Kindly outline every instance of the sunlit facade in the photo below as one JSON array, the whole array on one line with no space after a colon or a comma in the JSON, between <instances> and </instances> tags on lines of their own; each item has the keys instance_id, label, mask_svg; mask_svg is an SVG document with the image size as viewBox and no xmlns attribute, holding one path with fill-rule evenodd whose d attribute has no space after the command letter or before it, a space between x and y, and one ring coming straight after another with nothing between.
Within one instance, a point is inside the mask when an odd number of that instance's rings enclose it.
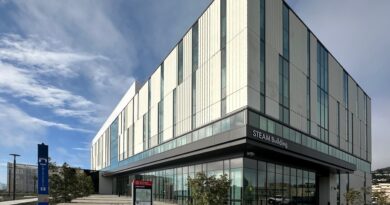
<instances>
[{"instance_id":1,"label":"sunlit facade","mask_svg":"<svg viewBox=\"0 0 390 205\"><path fill-rule=\"evenodd\" d=\"M371 197L363 188L371 186L371 99L283 0L214 0L179 41L144 84L134 83L105 122L92 142L91 151L92 169L101 171L100 192L130 194L130 181L137 177L154 181L153 200L186 205L191 198L186 179L200 171L213 175L227 174L232 181L229 196L229 204L345 204L344 192L351 189L362 191L363 200L368 204Z\"/></svg>"}]
</instances>

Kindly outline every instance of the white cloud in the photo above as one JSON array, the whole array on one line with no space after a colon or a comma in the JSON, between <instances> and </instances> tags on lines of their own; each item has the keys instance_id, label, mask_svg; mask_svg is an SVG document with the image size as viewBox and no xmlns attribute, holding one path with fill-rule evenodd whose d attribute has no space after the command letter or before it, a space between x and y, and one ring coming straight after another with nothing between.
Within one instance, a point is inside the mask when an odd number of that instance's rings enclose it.
<instances>
[{"instance_id":1,"label":"white cloud","mask_svg":"<svg viewBox=\"0 0 390 205\"><path fill-rule=\"evenodd\" d=\"M67 48L71 48L71 53L75 52L84 58L94 58L94 61L90 61L86 64L78 65L73 65L71 69L84 77L100 104L112 106L117 102L120 97L130 85L133 80L132 74L134 66L138 64L138 59L133 37L131 32L127 33L122 32L118 19L114 22L112 11L113 3L102 1L87 0L78 2L68 1L38 1L34 2L24 1L15 1L14 5L17 9L14 16L14 20L16 24L23 32L31 35L53 39L62 47L66 45ZM105 93L110 93L111 96L117 96L117 99L107 98ZM50 48L57 47L55 44L47 46Z\"/></svg>"},{"instance_id":2,"label":"white cloud","mask_svg":"<svg viewBox=\"0 0 390 205\"><path fill-rule=\"evenodd\" d=\"M11 77L1 84L9 84L0 88L1 92L20 99L20 101L32 105L50 108L52 113L58 116L77 119L81 122L98 126L108 114L128 88L134 79L132 75L133 69L137 62L137 53L130 33L123 33L117 25L118 21L114 21L111 11L112 5L103 1L92 1L88 0L79 2L63 1L39 1L35 2L15 1L6 2L14 8L12 15L8 16L21 34L0 34L0 66L11 65L18 69L12 73L17 80L24 80L16 84Z\"/></svg>"},{"instance_id":3,"label":"white cloud","mask_svg":"<svg viewBox=\"0 0 390 205\"><path fill-rule=\"evenodd\" d=\"M82 151L90 151L90 149L88 148L74 147L76 148L72 148L73 150Z\"/></svg>"},{"instance_id":4,"label":"white cloud","mask_svg":"<svg viewBox=\"0 0 390 205\"><path fill-rule=\"evenodd\" d=\"M60 75L66 77L71 77L78 74L71 69L74 64L91 61L100 60L107 60L107 58L74 51L70 50L59 43L57 43L50 39L46 41L35 36L31 36L27 38L22 38L21 36L13 34L0 35L0 59L18 64L27 65L30 72L35 72L40 75Z\"/></svg>"},{"instance_id":5,"label":"white cloud","mask_svg":"<svg viewBox=\"0 0 390 205\"><path fill-rule=\"evenodd\" d=\"M0 103L0 111L1 109L0 118L0 132L1 134L0 147L4 148L7 147L17 147L26 148L31 146L31 144L38 144L44 138L47 128L53 127L62 130L82 132L91 132L88 130L72 127L62 123L48 121L33 117L23 111L19 108L13 105L9 104L2 99L2 103Z\"/></svg>"},{"instance_id":6,"label":"white cloud","mask_svg":"<svg viewBox=\"0 0 390 205\"><path fill-rule=\"evenodd\" d=\"M46 85L34 76L27 71L23 69L14 66L0 61L0 92L5 93L12 95L16 97L26 97L25 102L30 104L43 106L50 107L60 107L69 104L70 107L79 108L87 107L93 103L89 101L80 96L74 95L68 91L50 85Z\"/></svg>"},{"instance_id":7,"label":"white cloud","mask_svg":"<svg viewBox=\"0 0 390 205\"><path fill-rule=\"evenodd\" d=\"M63 130L74 131L89 133L93 133L94 131L89 130L80 128L75 128L70 126L66 124L54 122L47 121L35 118L31 118L31 122L37 123L38 124L42 126L49 127L53 127L58 128Z\"/></svg>"},{"instance_id":8,"label":"white cloud","mask_svg":"<svg viewBox=\"0 0 390 205\"><path fill-rule=\"evenodd\" d=\"M83 122L96 122L96 120L93 111L99 107L94 103L86 99L82 96L74 94L67 90L59 88L44 81L37 76L22 68L6 63L0 61L0 93L7 94L20 99L20 101L28 104L53 109L54 113L60 116L80 118Z\"/></svg>"}]
</instances>

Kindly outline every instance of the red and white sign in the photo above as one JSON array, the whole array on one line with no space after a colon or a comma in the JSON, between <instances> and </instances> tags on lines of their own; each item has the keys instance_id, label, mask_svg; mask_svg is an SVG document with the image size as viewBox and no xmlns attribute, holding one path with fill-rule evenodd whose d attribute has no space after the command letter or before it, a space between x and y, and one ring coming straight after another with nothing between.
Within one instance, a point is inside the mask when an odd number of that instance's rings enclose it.
<instances>
[{"instance_id":1,"label":"red and white sign","mask_svg":"<svg viewBox=\"0 0 390 205\"><path fill-rule=\"evenodd\" d=\"M134 180L133 182L134 186L138 188L138 187L142 188L140 187L145 188L151 188L153 183L152 181L135 180Z\"/></svg>"}]
</instances>

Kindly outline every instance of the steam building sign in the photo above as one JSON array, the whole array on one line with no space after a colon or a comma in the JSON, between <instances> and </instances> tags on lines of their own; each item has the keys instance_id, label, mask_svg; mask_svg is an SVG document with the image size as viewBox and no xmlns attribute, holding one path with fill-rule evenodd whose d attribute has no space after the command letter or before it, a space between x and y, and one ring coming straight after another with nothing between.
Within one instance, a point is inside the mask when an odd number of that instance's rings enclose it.
<instances>
[{"instance_id":1,"label":"steam building sign","mask_svg":"<svg viewBox=\"0 0 390 205\"><path fill-rule=\"evenodd\" d=\"M269 144L284 148L284 149L288 149L288 142L281 138L264 132L260 130L257 130L252 128L248 128L248 136L249 136L256 139L266 143Z\"/></svg>"}]
</instances>

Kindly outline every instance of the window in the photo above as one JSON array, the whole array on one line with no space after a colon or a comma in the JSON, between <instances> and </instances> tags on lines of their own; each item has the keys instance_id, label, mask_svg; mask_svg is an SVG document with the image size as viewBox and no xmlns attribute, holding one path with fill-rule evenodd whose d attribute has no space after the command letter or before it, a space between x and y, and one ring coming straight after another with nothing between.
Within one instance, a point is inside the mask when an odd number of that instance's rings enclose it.
<instances>
[{"instance_id":1,"label":"window","mask_svg":"<svg viewBox=\"0 0 390 205\"><path fill-rule=\"evenodd\" d=\"M111 167L117 166L118 158L118 119L117 117L111 125L109 129L110 143L110 163ZM101 148L100 150L102 150Z\"/></svg>"},{"instance_id":2,"label":"window","mask_svg":"<svg viewBox=\"0 0 390 205\"><path fill-rule=\"evenodd\" d=\"M128 156L132 156L134 154L133 150L134 140L134 129L132 124L128 129L128 133L127 131L128 137Z\"/></svg>"},{"instance_id":3,"label":"window","mask_svg":"<svg viewBox=\"0 0 390 205\"><path fill-rule=\"evenodd\" d=\"M311 59L310 50L310 32L311 31L307 30L307 71L306 88L307 88L306 93L307 94L306 97L307 115L307 133L311 133L311 94L310 80L311 70L310 72L311 67L310 66L311 62L310 57Z\"/></svg>"},{"instance_id":4,"label":"window","mask_svg":"<svg viewBox=\"0 0 390 205\"><path fill-rule=\"evenodd\" d=\"M226 49L222 49L221 52L221 89L222 89L221 91L222 99L226 97Z\"/></svg>"},{"instance_id":5,"label":"window","mask_svg":"<svg viewBox=\"0 0 390 205\"><path fill-rule=\"evenodd\" d=\"M150 111L151 103L151 81L149 78L148 83L148 108ZM121 115L124 116L126 115ZM122 124L123 126L123 123Z\"/></svg>"},{"instance_id":6,"label":"window","mask_svg":"<svg viewBox=\"0 0 390 205\"><path fill-rule=\"evenodd\" d=\"M178 71L177 76L178 74L177 80L179 86L183 81L183 41L180 41L178 45Z\"/></svg>"},{"instance_id":7,"label":"window","mask_svg":"<svg viewBox=\"0 0 390 205\"><path fill-rule=\"evenodd\" d=\"M221 71L221 116L227 115L226 114L226 0L221 0L221 19L220 17L221 23Z\"/></svg>"},{"instance_id":8,"label":"window","mask_svg":"<svg viewBox=\"0 0 390 205\"><path fill-rule=\"evenodd\" d=\"M161 75L160 79L161 77L160 82L160 99L163 100L164 96L164 61L161 65L161 69L160 72L161 70L160 77Z\"/></svg>"},{"instance_id":9,"label":"window","mask_svg":"<svg viewBox=\"0 0 390 205\"><path fill-rule=\"evenodd\" d=\"M317 46L317 119L318 135L320 139L326 142L330 141L329 140L328 125L328 113L329 115L328 108L328 71L328 52L318 41Z\"/></svg>"},{"instance_id":10,"label":"window","mask_svg":"<svg viewBox=\"0 0 390 205\"><path fill-rule=\"evenodd\" d=\"M158 144L159 144L163 142L163 134L164 126L163 121L164 123L163 119L164 107L164 102L163 100L158 103Z\"/></svg>"},{"instance_id":11,"label":"window","mask_svg":"<svg viewBox=\"0 0 390 205\"><path fill-rule=\"evenodd\" d=\"M283 122L287 124L289 124L290 119L289 106L289 61L288 63L289 55L289 10L287 6L288 5L283 4L283 53L279 58L279 119Z\"/></svg>"},{"instance_id":12,"label":"window","mask_svg":"<svg viewBox=\"0 0 390 205\"><path fill-rule=\"evenodd\" d=\"M226 98L226 50L225 48L221 50L221 98L224 99Z\"/></svg>"},{"instance_id":13,"label":"window","mask_svg":"<svg viewBox=\"0 0 390 205\"><path fill-rule=\"evenodd\" d=\"M348 144L348 150L350 150L350 145L349 147L350 141L350 132L349 125L350 127L349 121L350 123L349 117L349 113L348 109L345 109L346 121L345 126L346 124L346 140Z\"/></svg>"},{"instance_id":14,"label":"window","mask_svg":"<svg viewBox=\"0 0 390 205\"><path fill-rule=\"evenodd\" d=\"M151 100L151 82L149 78L148 85L148 112L146 113L147 115L147 126L148 124L147 129L147 145L146 147L147 149L151 147L151 138L150 125L149 127L150 123L150 119L151 120L150 116Z\"/></svg>"},{"instance_id":15,"label":"window","mask_svg":"<svg viewBox=\"0 0 390 205\"><path fill-rule=\"evenodd\" d=\"M348 89L348 75L346 71L344 71L343 78L343 99L345 107L348 108L349 106L348 107L349 102Z\"/></svg>"},{"instance_id":16,"label":"window","mask_svg":"<svg viewBox=\"0 0 390 205\"><path fill-rule=\"evenodd\" d=\"M355 112L357 116L355 117L362 119L362 116L359 115L360 108L359 105L359 89L360 89L359 85L357 85L356 94L357 100L356 98L355 104L356 104L355 108L356 106L356 110Z\"/></svg>"},{"instance_id":17,"label":"window","mask_svg":"<svg viewBox=\"0 0 390 205\"><path fill-rule=\"evenodd\" d=\"M265 113L265 0L260 0L260 111L261 113Z\"/></svg>"},{"instance_id":18,"label":"window","mask_svg":"<svg viewBox=\"0 0 390 205\"><path fill-rule=\"evenodd\" d=\"M193 25L192 30L192 70L193 72L197 70L198 68L198 47L199 42L198 35L199 37L198 30L198 22L197 22Z\"/></svg>"},{"instance_id":19,"label":"window","mask_svg":"<svg viewBox=\"0 0 390 205\"><path fill-rule=\"evenodd\" d=\"M365 116L365 127L366 125L365 132L366 130L365 135L365 141L364 141L365 143L366 159L368 159L368 154L369 148L368 139L369 135L367 134L369 134L368 127L369 122L368 121L368 97L366 94L364 98L364 102L365 112L364 110Z\"/></svg>"},{"instance_id":20,"label":"window","mask_svg":"<svg viewBox=\"0 0 390 205\"><path fill-rule=\"evenodd\" d=\"M177 101L176 91L176 87L173 91L173 116L172 114L173 118L173 137L176 137L176 123L177 117L176 119L176 114L177 110L176 112L177 105L176 101Z\"/></svg>"},{"instance_id":21,"label":"window","mask_svg":"<svg viewBox=\"0 0 390 205\"><path fill-rule=\"evenodd\" d=\"M338 115L337 120L337 135L338 143L338 147L340 147L340 102L337 101L337 117Z\"/></svg>"},{"instance_id":22,"label":"window","mask_svg":"<svg viewBox=\"0 0 390 205\"><path fill-rule=\"evenodd\" d=\"M192 129L195 129L196 125L196 72L198 68L198 45L199 41L198 28L198 22L197 22L193 25L192 30L192 106L191 110L192 114Z\"/></svg>"},{"instance_id":23,"label":"window","mask_svg":"<svg viewBox=\"0 0 390 205\"><path fill-rule=\"evenodd\" d=\"M289 59L289 9L284 3L283 6L283 57L286 57L284 58Z\"/></svg>"},{"instance_id":24,"label":"window","mask_svg":"<svg viewBox=\"0 0 390 205\"><path fill-rule=\"evenodd\" d=\"M287 124L289 124L289 118L290 120L289 113L289 66L288 61L281 56L279 56L279 117L281 121Z\"/></svg>"},{"instance_id":25,"label":"window","mask_svg":"<svg viewBox=\"0 0 390 205\"><path fill-rule=\"evenodd\" d=\"M161 71L160 76L161 74L160 87L160 101L158 104L158 140L157 138L158 144L159 144L163 142L163 134L164 126L163 122L164 122L163 118L164 114L164 61L161 65Z\"/></svg>"},{"instance_id":26,"label":"window","mask_svg":"<svg viewBox=\"0 0 390 205\"><path fill-rule=\"evenodd\" d=\"M149 124L148 115L147 113L143 115L143 150L145 150L149 148L149 141L148 143L149 139Z\"/></svg>"},{"instance_id":27,"label":"window","mask_svg":"<svg viewBox=\"0 0 390 205\"><path fill-rule=\"evenodd\" d=\"M226 46L226 25L227 27L226 20L226 0L221 0L221 16L220 20L221 28L221 48L225 48Z\"/></svg>"},{"instance_id":28,"label":"window","mask_svg":"<svg viewBox=\"0 0 390 205\"><path fill-rule=\"evenodd\" d=\"M192 77L192 109L191 107L192 111L192 129L195 129L196 127L196 72L193 72Z\"/></svg>"},{"instance_id":29,"label":"window","mask_svg":"<svg viewBox=\"0 0 390 205\"><path fill-rule=\"evenodd\" d=\"M354 140L354 115L355 114L351 113L352 117L351 115L351 128L352 126L351 131L351 139L349 144L350 146L349 152L354 153L353 145L354 143L353 144Z\"/></svg>"}]
</instances>

